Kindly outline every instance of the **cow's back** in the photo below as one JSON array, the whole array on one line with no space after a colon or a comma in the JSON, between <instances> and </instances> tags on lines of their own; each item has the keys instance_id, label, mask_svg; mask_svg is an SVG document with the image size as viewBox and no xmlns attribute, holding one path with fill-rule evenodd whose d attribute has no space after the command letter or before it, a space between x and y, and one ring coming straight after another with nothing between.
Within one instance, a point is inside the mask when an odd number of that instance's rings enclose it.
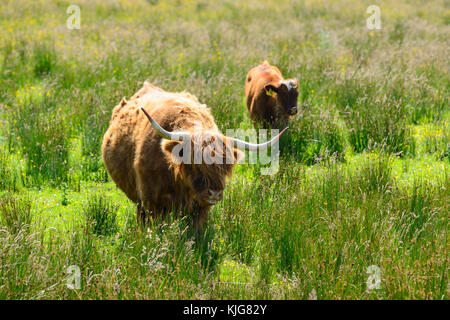
<instances>
[{"instance_id":1,"label":"cow's back","mask_svg":"<svg viewBox=\"0 0 450 320\"><path fill-rule=\"evenodd\" d=\"M133 167L133 163L136 150L135 132L138 121L137 113L140 111L136 108L135 100L127 101L123 99L121 103L113 109L110 125L103 138L102 149L102 155L104 164L108 172L113 180L122 191L133 201L137 201L135 177Z\"/></svg>"},{"instance_id":2,"label":"cow's back","mask_svg":"<svg viewBox=\"0 0 450 320\"><path fill-rule=\"evenodd\" d=\"M274 81L278 82L278 81L283 79L282 75L280 71L276 66L272 66L266 61L257 66L252 68L248 73L246 79L245 85L245 89L246 99L250 95L254 95L259 93L263 90L265 85L270 83Z\"/></svg>"}]
</instances>

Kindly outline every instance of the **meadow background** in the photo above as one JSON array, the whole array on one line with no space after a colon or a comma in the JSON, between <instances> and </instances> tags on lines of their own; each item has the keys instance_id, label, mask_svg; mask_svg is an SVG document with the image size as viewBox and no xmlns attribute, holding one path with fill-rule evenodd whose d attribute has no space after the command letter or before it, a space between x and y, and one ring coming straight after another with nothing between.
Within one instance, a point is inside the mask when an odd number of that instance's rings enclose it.
<instances>
[{"instance_id":1,"label":"meadow background","mask_svg":"<svg viewBox=\"0 0 450 320\"><path fill-rule=\"evenodd\" d=\"M450 182L449 77L450 5L448 1L255 1L127 1L123 0L45 1L0 0L0 299L448 299ZM124 97L131 97L146 79L169 91L187 90L210 107L220 129L252 128L244 101L243 85L247 71L265 59L280 68L285 76L300 79L299 111L281 144L280 172L272 176L261 176L260 165L237 165L221 202L212 208L205 235L193 236L187 219L174 217L141 230L136 226L135 207L112 183L102 164L100 146L114 106ZM380 7L382 30L368 30L366 8L374 3ZM66 25L67 7L73 3L81 8L81 29L69 30ZM69 265L80 266L82 288L73 290L66 287ZM367 290L368 267L376 264L381 270L381 289Z\"/></svg>"}]
</instances>

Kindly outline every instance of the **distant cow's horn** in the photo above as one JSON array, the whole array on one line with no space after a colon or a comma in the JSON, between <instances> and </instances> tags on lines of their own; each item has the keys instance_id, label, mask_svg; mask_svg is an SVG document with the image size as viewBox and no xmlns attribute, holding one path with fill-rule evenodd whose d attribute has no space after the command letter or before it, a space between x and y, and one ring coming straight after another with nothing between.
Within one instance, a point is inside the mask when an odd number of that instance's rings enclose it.
<instances>
[{"instance_id":1,"label":"distant cow's horn","mask_svg":"<svg viewBox=\"0 0 450 320\"><path fill-rule=\"evenodd\" d=\"M288 128L287 126L285 129L284 129L276 136L269 141L264 143L256 144L249 143L245 141L237 139L231 138L230 139L236 146L239 149L250 151L266 150L270 145L271 146L280 139L281 136L285 133Z\"/></svg>"},{"instance_id":2,"label":"distant cow's horn","mask_svg":"<svg viewBox=\"0 0 450 320\"><path fill-rule=\"evenodd\" d=\"M158 133L161 137L170 140L182 141L186 134L182 132L170 132L161 127L146 111L145 109L141 107L141 109L144 113L151 123L153 127Z\"/></svg>"}]
</instances>

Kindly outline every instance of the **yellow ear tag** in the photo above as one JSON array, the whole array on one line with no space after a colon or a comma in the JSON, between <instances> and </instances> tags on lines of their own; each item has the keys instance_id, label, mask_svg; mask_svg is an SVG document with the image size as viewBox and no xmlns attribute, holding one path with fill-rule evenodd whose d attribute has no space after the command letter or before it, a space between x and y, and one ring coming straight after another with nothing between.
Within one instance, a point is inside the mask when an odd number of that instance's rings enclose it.
<instances>
[{"instance_id":1,"label":"yellow ear tag","mask_svg":"<svg viewBox=\"0 0 450 320\"><path fill-rule=\"evenodd\" d=\"M268 90L266 90L266 95L271 96L273 96L275 93L276 92L271 89Z\"/></svg>"}]
</instances>

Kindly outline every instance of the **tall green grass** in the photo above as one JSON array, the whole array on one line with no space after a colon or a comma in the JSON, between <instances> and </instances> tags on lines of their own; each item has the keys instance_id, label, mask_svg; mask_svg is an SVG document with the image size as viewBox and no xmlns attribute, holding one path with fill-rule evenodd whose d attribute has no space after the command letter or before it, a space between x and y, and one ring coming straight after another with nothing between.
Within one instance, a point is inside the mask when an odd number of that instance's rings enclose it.
<instances>
[{"instance_id":1,"label":"tall green grass","mask_svg":"<svg viewBox=\"0 0 450 320\"><path fill-rule=\"evenodd\" d=\"M1 224L7 227L12 233L16 233L23 229L27 229L31 227L32 217L31 209L32 203L30 199L26 198L18 198L11 195L7 193L0 198L0 218Z\"/></svg>"},{"instance_id":2,"label":"tall green grass","mask_svg":"<svg viewBox=\"0 0 450 320\"><path fill-rule=\"evenodd\" d=\"M18 191L20 180L19 170L17 170L16 164L12 160L8 153L3 150L5 148L0 148L0 192L5 190L9 191L14 192Z\"/></svg>"},{"instance_id":3,"label":"tall green grass","mask_svg":"<svg viewBox=\"0 0 450 320\"><path fill-rule=\"evenodd\" d=\"M100 195L95 195L89 199L84 210L84 214L86 219L87 227L92 228L92 232L96 234L103 235L108 235L116 233L118 229L117 225L116 216L117 218L116 210L116 206L109 200Z\"/></svg>"}]
</instances>

